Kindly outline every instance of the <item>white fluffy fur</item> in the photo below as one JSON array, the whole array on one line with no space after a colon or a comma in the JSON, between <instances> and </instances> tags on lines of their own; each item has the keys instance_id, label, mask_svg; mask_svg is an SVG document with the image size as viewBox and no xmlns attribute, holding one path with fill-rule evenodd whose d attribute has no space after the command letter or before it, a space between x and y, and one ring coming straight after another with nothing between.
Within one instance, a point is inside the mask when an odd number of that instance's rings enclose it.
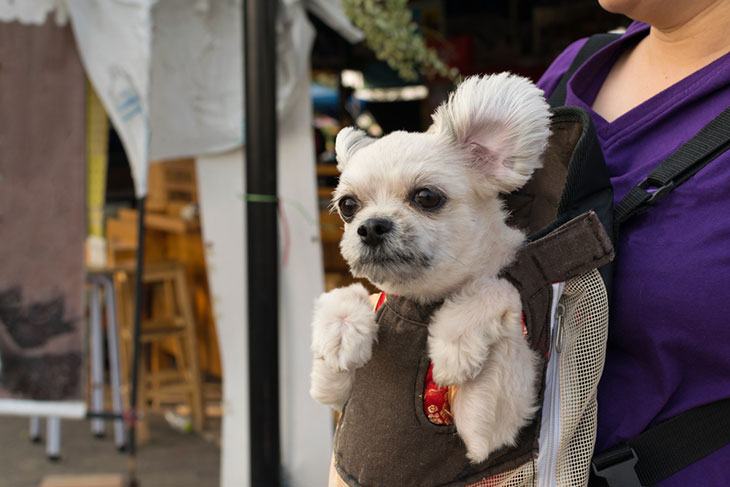
<instances>
[{"instance_id":1,"label":"white fluffy fur","mask_svg":"<svg viewBox=\"0 0 730 487\"><path fill-rule=\"evenodd\" d=\"M312 381L310 393L314 398L323 403L340 409L349 395L351 384L351 376L355 369L365 364L371 356L373 342L377 339L377 326L367 290L360 284L354 284L347 287L333 290L320 296L315 304L314 316L312 325L313 331L311 348L315 359L312 370Z\"/></svg>"},{"instance_id":2,"label":"white fluffy fur","mask_svg":"<svg viewBox=\"0 0 730 487\"><path fill-rule=\"evenodd\" d=\"M467 78L449 98L447 102L441 105L433 115L434 123L430 130L472 147L480 165L485 166L490 177L502 191L511 192L523 186L535 170L541 166L540 158L547 144L549 126L545 121L548 106L542 95L542 91L525 78L504 72L493 76Z\"/></svg>"},{"instance_id":3,"label":"white fluffy fur","mask_svg":"<svg viewBox=\"0 0 730 487\"><path fill-rule=\"evenodd\" d=\"M429 353L433 363L434 380L439 384L458 384L453 407L455 425L466 446L469 459L475 462L483 461L495 449L514 442L516 433L527 423L535 411L536 380L539 362L522 335L520 296L516 289L504 279L484 279L471 282L453 296L449 297L435 315L429 330Z\"/></svg>"},{"instance_id":4,"label":"white fluffy fur","mask_svg":"<svg viewBox=\"0 0 730 487\"><path fill-rule=\"evenodd\" d=\"M514 445L518 431L528 423L538 409L536 402L537 388L538 357L527 345L520 331L519 335L506 336L494 343L479 375L472 380L467 381L457 387L452 410L456 427L466 446L468 458L475 463L481 462L496 450L505 445Z\"/></svg>"},{"instance_id":5,"label":"white fluffy fur","mask_svg":"<svg viewBox=\"0 0 730 487\"><path fill-rule=\"evenodd\" d=\"M470 460L478 462L503 445L510 444L535 411L538 359L521 334L519 293L506 281L498 278L500 271L511 263L525 236L505 223L507 215L498 194L520 188L539 165L549 134L549 111L540 90L524 78L505 74L467 79L434 115L434 125L425 133L395 132L376 140L355 129L343 129L337 137L338 160L342 173L334 198L355 197L360 209L346 225L340 248L354 275L365 277L385 291L425 303L445 299L430 324L428 345L437 383L458 386L453 406L456 427L465 443ZM353 371L368 361L377 330L364 289L351 287L325 294L317 303L313 328L312 396L326 404L341 408L351 391ZM356 230L368 218L388 218L394 225L379 250L388 260L371 259ZM420 210L410 201L414 190L424 187L434 188L446 195L446 203L434 213Z\"/></svg>"},{"instance_id":6,"label":"white fluffy fur","mask_svg":"<svg viewBox=\"0 0 730 487\"><path fill-rule=\"evenodd\" d=\"M338 134L336 138L336 145L335 149L338 164L337 165L338 170L342 172L346 166L352 154L357 150L375 141L375 139L370 138L364 131L350 127L344 127Z\"/></svg>"}]
</instances>

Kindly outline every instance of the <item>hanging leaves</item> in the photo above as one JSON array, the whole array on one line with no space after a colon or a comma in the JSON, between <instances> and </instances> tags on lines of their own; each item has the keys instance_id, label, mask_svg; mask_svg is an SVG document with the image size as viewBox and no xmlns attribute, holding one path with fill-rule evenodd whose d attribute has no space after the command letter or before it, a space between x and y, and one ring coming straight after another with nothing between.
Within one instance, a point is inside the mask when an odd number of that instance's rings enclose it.
<instances>
[{"instance_id":1,"label":"hanging leaves","mask_svg":"<svg viewBox=\"0 0 730 487\"><path fill-rule=\"evenodd\" d=\"M458 69L447 66L440 58L435 50L427 46L424 37L419 31L418 26L413 20L411 11L408 7L408 0L343 0L345 11L355 25L363 31L367 44L373 51L378 59L387 63L404 81L416 81L420 74L437 74L457 83L460 78Z\"/></svg>"}]
</instances>

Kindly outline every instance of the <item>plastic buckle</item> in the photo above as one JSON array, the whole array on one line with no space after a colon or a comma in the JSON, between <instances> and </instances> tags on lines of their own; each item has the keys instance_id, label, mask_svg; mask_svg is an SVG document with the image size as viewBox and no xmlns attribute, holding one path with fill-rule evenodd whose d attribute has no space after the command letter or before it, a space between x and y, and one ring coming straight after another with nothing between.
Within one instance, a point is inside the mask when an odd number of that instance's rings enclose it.
<instances>
[{"instance_id":1,"label":"plastic buckle","mask_svg":"<svg viewBox=\"0 0 730 487\"><path fill-rule=\"evenodd\" d=\"M638 187L644 190L648 196L644 203L647 205L652 205L665 197L669 192L673 190L676 185L674 181L670 181L666 184L658 187L653 185L647 178L642 181L638 184Z\"/></svg>"},{"instance_id":2,"label":"plastic buckle","mask_svg":"<svg viewBox=\"0 0 730 487\"><path fill-rule=\"evenodd\" d=\"M634 450L629 445L625 444L602 454L594 458L591 464L594 474L599 477L604 478L609 487L643 487L636 472L635 466L639 460Z\"/></svg>"}]
</instances>

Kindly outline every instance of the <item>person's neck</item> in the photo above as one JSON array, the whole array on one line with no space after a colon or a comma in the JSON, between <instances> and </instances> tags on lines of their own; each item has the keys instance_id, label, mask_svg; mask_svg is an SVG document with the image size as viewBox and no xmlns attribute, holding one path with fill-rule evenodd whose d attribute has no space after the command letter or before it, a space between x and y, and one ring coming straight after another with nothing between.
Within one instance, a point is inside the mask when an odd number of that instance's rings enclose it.
<instances>
[{"instance_id":1,"label":"person's neck","mask_svg":"<svg viewBox=\"0 0 730 487\"><path fill-rule=\"evenodd\" d=\"M703 10L686 18L672 19L667 19L660 23L652 25L649 35L643 41L646 49L655 59L681 66L699 65L704 66L725 54L729 51L728 35L730 12L730 1L718 0Z\"/></svg>"}]
</instances>

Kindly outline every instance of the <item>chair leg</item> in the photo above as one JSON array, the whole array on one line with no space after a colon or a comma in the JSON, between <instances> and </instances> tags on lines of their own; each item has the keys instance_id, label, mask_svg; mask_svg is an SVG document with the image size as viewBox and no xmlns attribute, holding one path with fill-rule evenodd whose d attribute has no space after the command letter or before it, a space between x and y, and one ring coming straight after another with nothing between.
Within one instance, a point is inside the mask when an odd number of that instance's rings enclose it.
<instances>
[{"instance_id":1,"label":"chair leg","mask_svg":"<svg viewBox=\"0 0 730 487\"><path fill-rule=\"evenodd\" d=\"M161 368L160 364L161 354L161 347L159 342L154 342L149 345L150 350L149 385L150 390L151 410L159 411L161 408L160 387L161 389L160 376Z\"/></svg>"},{"instance_id":2,"label":"chair leg","mask_svg":"<svg viewBox=\"0 0 730 487\"><path fill-rule=\"evenodd\" d=\"M145 361L144 353L140 353L140 374L138 378L138 398L136 406L131 404L131 379L133 348L133 337L134 293L131 284L131 274L124 274L115 276L115 284L117 300L117 306L119 346L120 384L122 403L130 410L134 408L137 415L136 430L136 445L142 445L149 441L150 434L145 414L145 389L144 385Z\"/></svg>"},{"instance_id":3,"label":"chair leg","mask_svg":"<svg viewBox=\"0 0 730 487\"><path fill-rule=\"evenodd\" d=\"M103 282L106 301L107 335L107 345L109 352L109 362L112 406L112 411L116 414L123 414L123 406L121 386L119 353L117 316L114 287L111 278L105 277ZM124 424L123 420L118 419L114 421L114 435L115 445L119 451L123 451L126 446L126 442Z\"/></svg>"},{"instance_id":4,"label":"chair leg","mask_svg":"<svg viewBox=\"0 0 730 487\"><path fill-rule=\"evenodd\" d=\"M91 285L90 308L90 338L91 372L91 413L104 411L104 394L103 345L101 315L101 306L100 287L96 281L92 281ZM103 419L97 418L91 419L91 430L93 435L98 438L104 437L105 432L105 423Z\"/></svg>"},{"instance_id":5,"label":"chair leg","mask_svg":"<svg viewBox=\"0 0 730 487\"><path fill-rule=\"evenodd\" d=\"M131 385L130 380L131 376L132 342L132 331L133 325L131 321L133 301L129 283L129 277L123 274L115 276L116 299L117 310L120 353L119 356L121 383L120 387L122 392L123 403L127 408L132 409L130 398L131 390Z\"/></svg>"},{"instance_id":6,"label":"chair leg","mask_svg":"<svg viewBox=\"0 0 730 487\"><path fill-rule=\"evenodd\" d=\"M147 419L147 415L148 409L147 405L148 397L148 391L146 386L147 380L147 359L143 348L139 354L140 362L138 381L138 398L136 408L136 412L138 416L137 421L137 446L145 445L150 439L149 425ZM139 345L142 346L141 342Z\"/></svg>"},{"instance_id":7,"label":"chair leg","mask_svg":"<svg viewBox=\"0 0 730 487\"><path fill-rule=\"evenodd\" d=\"M49 460L54 461L58 461L60 458L61 434L61 418L54 416L50 416L47 418L46 445L46 453Z\"/></svg>"},{"instance_id":8,"label":"chair leg","mask_svg":"<svg viewBox=\"0 0 730 487\"><path fill-rule=\"evenodd\" d=\"M204 408L201 375L198 356L196 330L194 317L191 302L191 296L188 288L184 271L181 267L175 274L177 301L182 315L185 322L184 345L185 353L187 360L187 367L188 383L190 387L191 405L191 411L193 427L196 432L202 432L204 424Z\"/></svg>"},{"instance_id":9,"label":"chair leg","mask_svg":"<svg viewBox=\"0 0 730 487\"><path fill-rule=\"evenodd\" d=\"M40 431L41 427L41 418L37 416L30 417L29 426L29 434L30 440L34 443L38 443L42 440Z\"/></svg>"}]
</instances>

